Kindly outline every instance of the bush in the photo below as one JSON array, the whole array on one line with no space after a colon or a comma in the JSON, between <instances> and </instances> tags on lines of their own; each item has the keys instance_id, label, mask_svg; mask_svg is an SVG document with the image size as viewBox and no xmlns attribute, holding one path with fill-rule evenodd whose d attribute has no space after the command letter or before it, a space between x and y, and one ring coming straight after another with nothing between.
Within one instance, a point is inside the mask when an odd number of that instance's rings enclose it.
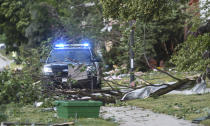
<instances>
[{"instance_id":1,"label":"bush","mask_svg":"<svg viewBox=\"0 0 210 126\"><path fill-rule=\"evenodd\" d=\"M174 64L175 64L178 70L193 71L203 71L205 70L207 65L210 64L210 60L208 59L204 59L202 56L205 51L205 50L209 50L210 44L210 34L208 33L209 34L205 34L197 36L198 37L190 36L188 37L187 41L186 41L178 46L177 50L179 50L171 57L173 58L169 61Z\"/></svg>"},{"instance_id":2,"label":"bush","mask_svg":"<svg viewBox=\"0 0 210 126\"><path fill-rule=\"evenodd\" d=\"M22 68L21 70L12 69L8 69L0 73L0 104L5 104L13 102L18 103L24 103L22 104L32 103L40 98L40 85L38 84L34 84L34 83L39 81L40 79L40 68L41 68L39 51L37 49L33 49L25 48L21 47L20 50L18 58L20 61Z\"/></svg>"},{"instance_id":3,"label":"bush","mask_svg":"<svg viewBox=\"0 0 210 126\"><path fill-rule=\"evenodd\" d=\"M0 112L0 122L8 120L7 119L7 115L3 114L5 113Z\"/></svg>"},{"instance_id":4,"label":"bush","mask_svg":"<svg viewBox=\"0 0 210 126\"><path fill-rule=\"evenodd\" d=\"M0 73L0 104L5 104L13 102L20 103L31 103L38 99L39 97L39 93L38 86L32 84L34 83L34 82L31 76L20 71L17 71L7 70Z\"/></svg>"},{"instance_id":5,"label":"bush","mask_svg":"<svg viewBox=\"0 0 210 126\"><path fill-rule=\"evenodd\" d=\"M7 107L4 105L0 105L0 122L5 121L6 121L8 117L5 113Z\"/></svg>"}]
</instances>

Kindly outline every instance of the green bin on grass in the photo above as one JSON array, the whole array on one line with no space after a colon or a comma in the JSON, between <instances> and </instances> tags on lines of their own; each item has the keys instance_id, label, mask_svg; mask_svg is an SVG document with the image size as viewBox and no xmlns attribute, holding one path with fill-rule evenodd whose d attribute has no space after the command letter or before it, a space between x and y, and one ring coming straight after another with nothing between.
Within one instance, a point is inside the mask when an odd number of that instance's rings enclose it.
<instances>
[{"instance_id":1,"label":"green bin on grass","mask_svg":"<svg viewBox=\"0 0 210 126\"><path fill-rule=\"evenodd\" d=\"M55 101L53 104L56 106L58 117L63 118L77 117L80 118L98 118L99 114L100 106L102 106L102 102L98 101Z\"/></svg>"}]
</instances>

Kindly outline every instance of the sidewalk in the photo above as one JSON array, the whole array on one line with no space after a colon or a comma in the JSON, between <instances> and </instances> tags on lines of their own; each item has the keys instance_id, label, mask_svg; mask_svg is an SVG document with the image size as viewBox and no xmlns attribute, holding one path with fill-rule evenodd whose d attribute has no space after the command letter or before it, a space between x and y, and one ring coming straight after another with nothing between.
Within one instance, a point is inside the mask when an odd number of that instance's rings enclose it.
<instances>
[{"instance_id":1,"label":"sidewalk","mask_svg":"<svg viewBox=\"0 0 210 126\"><path fill-rule=\"evenodd\" d=\"M189 121L181 119L178 119L172 116L161 114L155 113L149 110L144 110L144 109L131 106L124 106L120 107L102 107L101 110L101 117L104 119L109 119L115 121L121 125L119 126L201 126L203 125L194 124Z\"/></svg>"}]
</instances>

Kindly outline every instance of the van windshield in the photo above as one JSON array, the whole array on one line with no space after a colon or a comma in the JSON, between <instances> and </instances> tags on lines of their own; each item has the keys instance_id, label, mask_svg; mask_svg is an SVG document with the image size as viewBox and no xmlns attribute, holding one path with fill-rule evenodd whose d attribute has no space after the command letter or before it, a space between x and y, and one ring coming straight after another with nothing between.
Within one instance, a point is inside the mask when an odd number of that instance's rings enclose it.
<instances>
[{"instance_id":1,"label":"van windshield","mask_svg":"<svg viewBox=\"0 0 210 126\"><path fill-rule=\"evenodd\" d=\"M52 50L52 51L47 61L47 63L60 62L68 62L83 63L90 63L91 61L91 55L89 50L87 49L55 49L57 50Z\"/></svg>"}]
</instances>

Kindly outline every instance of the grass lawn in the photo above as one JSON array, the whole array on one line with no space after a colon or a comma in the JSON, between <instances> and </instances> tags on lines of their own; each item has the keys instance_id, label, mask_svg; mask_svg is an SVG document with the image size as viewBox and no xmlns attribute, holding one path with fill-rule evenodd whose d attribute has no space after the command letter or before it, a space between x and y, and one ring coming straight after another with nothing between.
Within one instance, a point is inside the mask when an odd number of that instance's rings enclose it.
<instances>
[{"instance_id":1,"label":"grass lawn","mask_svg":"<svg viewBox=\"0 0 210 126\"><path fill-rule=\"evenodd\" d=\"M162 113L175 116L178 118L182 118L187 120L191 120L210 114L210 92L209 94L199 95L165 95L160 97L156 99L152 98L143 99L133 100L126 102L130 105L137 106L142 108L149 109L153 111L158 113ZM207 121L202 121L201 123L207 125L205 126L210 126L210 120L205 120Z\"/></svg>"},{"instance_id":2,"label":"grass lawn","mask_svg":"<svg viewBox=\"0 0 210 126\"><path fill-rule=\"evenodd\" d=\"M136 77L136 84L138 85L140 84L141 86L141 82L138 82L139 79L142 79L153 84L162 84L170 82L178 81L174 79L165 74L159 72L155 72L151 71L153 72L147 72L145 73L141 76ZM105 80L103 83L103 87L109 87L108 82L109 82L109 84L113 87L117 88L120 86L115 84L116 83L117 83L121 85L130 86L129 81L129 77L125 77L119 80L115 80L109 81L111 82L107 81L107 83ZM169 73L178 78L183 79L194 76L198 76L201 74L198 72L178 72L173 71L169 72ZM210 80L208 79L206 79L207 84L207 88L210 88ZM113 82L115 83L112 83Z\"/></svg>"},{"instance_id":3,"label":"grass lawn","mask_svg":"<svg viewBox=\"0 0 210 126\"><path fill-rule=\"evenodd\" d=\"M141 78L148 81L149 82L155 84L162 83L166 83L176 81L176 80L172 78L165 74L158 72L149 72L145 73L143 76L139 77ZM172 72L168 72L172 75L178 78L182 79L192 76L197 76L201 74L198 72L180 72L170 71ZM210 88L210 81L207 77L206 79L207 84L207 88Z\"/></svg>"},{"instance_id":4,"label":"grass lawn","mask_svg":"<svg viewBox=\"0 0 210 126\"><path fill-rule=\"evenodd\" d=\"M75 126L117 126L117 124L113 122L106 121L99 118L81 118L76 121L77 120L73 118L67 119L63 119L59 118L56 116L56 112L52 111L43 111L43 108L36 108L32 105L28 105L24 106L16 104L11 104L7 105L1 105L0 108L0 112L7 116L7 120L5 121L16 122L21 122L40 123L45 123L49 124L58 123L71 122L75 122ZM1 115L3 114L0 114L0 122L2 121L1 118L2 117Z\"/></svg>"},{"instance_id":5,"label":"grass lawn","mask_svg":"<svg viewBox=\"0 0 210 126\"><path fill-rule=\"evenodd\" d=\"M169 82L176 81L176 80L172 78L165 74L158 72L148 72L146 73L142 76L140 77L143 79L149 81L149 82L154 84L161 83L165 83ZM192 76L200 73L190 72L192 73L184 72L178 72L172 71L168 73L170 73L170 74L178 78L183 79L187 77Z\"/></svg>"},{"instance_id":6,"label":"grass lawn","mask_svg":"<svg viewBox=\"0 0 210 126\"><path fill-rule=\"evenodd\" d=\"M141 99L129 101L123 104L127 104L140 107L142 108L149 109L153 111L158 113L162 113L175 116L178 118L182 118L187 120L191 120L210 114L210 94L206 94L202 95L165 95L160 97L156 99L151 98L145 99ZM177 81L170 77L165 74L158 72L148 72L139 77L151 83L156 84L160 83L159 84L175 81ZM171 71L169 73L178 78L183 79L190 76L198 75L201 73L195 72L189 72L191 73L183 72L179 72ZM129 86L129 78L124 78L124 80L116 80L116 82ZM208 120L200 122L206 126L210 126L210 119ZM210 80L206 79L207 84L207 88L210 88Z\"/></svg>"},{"instance_id":7,"label":"grass lawn","mask_svg":"<svg viewBox=\"0 0 210 126\"><path fill-rule=\"evenodd\" d=\"M136 81L139 79L137 78L145 80L153 84L161 84L171 82L178 81L174 79L165 74L159 72L155 72L153 71L151 72L147 72L142 75L143 76L136 77ZM180 72L170 71L169 73L174 76L178 78L183 79L194 76L198 76L201 74L198 72ZM122 85L130 86L129 85L129 77L125 77L120 80L113 80L111 81ZM206 79L207 84L207 88L210 88L210 80L208 79ZM116 88L120 86L118 86L112 83L110 83L111 85L112 86ZM104 87L108 87L110 86L106 83L108 82L104 82ZM136 84L142 84L137 82Z\"/></svg>"}]
</instances>

